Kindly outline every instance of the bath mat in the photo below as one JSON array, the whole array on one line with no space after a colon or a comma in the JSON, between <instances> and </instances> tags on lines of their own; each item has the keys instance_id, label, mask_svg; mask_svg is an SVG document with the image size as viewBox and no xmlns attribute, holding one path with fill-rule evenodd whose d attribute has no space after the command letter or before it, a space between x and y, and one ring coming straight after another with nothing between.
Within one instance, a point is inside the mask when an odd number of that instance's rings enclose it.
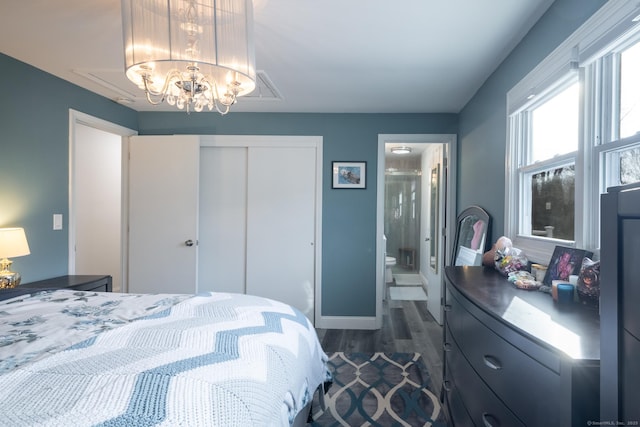
<instances>
[{"instance_id":1,"label":"bath mat","mask_svg":"<svg viewBox=\"0 0 640 427\"><path fill-rule=\"evenodd\" d=\"M425 301L427 300L427 296L422 286L413 286L409 287L389 287L390 297L393 300L420 300Z\"/></svg>"},{"instance_id":2,"label":"bath mat","mask_svg":"<svg viewBox=\"0 0 640 427\"><path fill-rule=\"evenodd\" d=\"M330 354L328 365L335 379L325 398L326 410L321 409L317 395L312 406L313 427L348 426L354 427L367 426L431 426L446 427L446 420L436 392L432 388L430 376L419 353L339 353Z\"/></svg>"},{"instance_id":3,"label":"bath mat","mask_svg":"<svg viewBox=\"0 0 640 427\"><path fill-rule=\"evenodd\" d=\"M422 286L423 284L422 280L419 274L393 274L394 279L397 286Z\"/></svg>"}]
</instances>

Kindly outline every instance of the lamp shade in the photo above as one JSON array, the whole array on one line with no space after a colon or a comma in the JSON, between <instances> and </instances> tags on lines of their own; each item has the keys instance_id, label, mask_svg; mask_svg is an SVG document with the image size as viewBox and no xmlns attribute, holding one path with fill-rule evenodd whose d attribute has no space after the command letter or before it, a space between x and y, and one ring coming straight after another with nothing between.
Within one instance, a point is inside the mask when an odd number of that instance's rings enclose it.
<instances>
[{"instance_id":1,"label":"lamp shade","mask_svg":"<svg viewBox=\"0 0 640 427\"><path fill-rule=\"evenodd\" d=\"M192 104L196 111L201 111L203 106L219 103L226 107L235 102L236 96L242 96L254 90L256 78L253 32L253 0L122 0L123 32L126 76L147 93L148 100L153 104L152 96L158 96L181 109Z\"/></svg>"},{"instance_id":2,"label":"lamp shade","mask_svg":"<svg viewBox=\"0 0 640 427\"><path fill-rule=\"evenodd\" d=\"M31 254L28 244L25 233L23 228L0 228L0 258L6 258L22 256Z\"/></svg>"}]
</instances>

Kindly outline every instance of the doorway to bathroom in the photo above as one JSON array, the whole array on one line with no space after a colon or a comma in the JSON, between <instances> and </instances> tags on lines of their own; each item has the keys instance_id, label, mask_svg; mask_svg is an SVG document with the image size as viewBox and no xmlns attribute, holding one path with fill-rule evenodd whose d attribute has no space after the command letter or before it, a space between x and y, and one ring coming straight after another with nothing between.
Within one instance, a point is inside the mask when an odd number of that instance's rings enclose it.
<instances>
[{"instance_id":1,"label":"doorway to bathroom","mask_svg":"<svg viewBox=\"0 0 640 427\"><path fill-rule=\"evenodd\" d=\"M428 311L440 324L442 317L441 297L443 286L443 273L448 245L447 212L455 212L455 184L452 178L455 174L448 165L454 164L455 135L379 135L378 164L382 166L378 171L378 231L380 236L378 298L380 305L385 297L397 299L396 295L413 294L420 290L420 299L426 298Z\"/></svg>"},{"instance_id":2,"label":"doorway to bathroom","mask_svg":"<svg viewBox=\"0 0 640 427\"><path fill-rule=\"evenodd\" d=\"M419 275L420 267L420 228L422 193L420 155L410 153L404 154L397 154L391 153L385 156L385 187L384 210L384 233L386 237L386 255L391 261L385 261L390 267L392 274L384 280L388 283L394 281L403 284L401 280L412 275ZM395 262L391 258L395 258Z\"/></svg>"}]
</instances>

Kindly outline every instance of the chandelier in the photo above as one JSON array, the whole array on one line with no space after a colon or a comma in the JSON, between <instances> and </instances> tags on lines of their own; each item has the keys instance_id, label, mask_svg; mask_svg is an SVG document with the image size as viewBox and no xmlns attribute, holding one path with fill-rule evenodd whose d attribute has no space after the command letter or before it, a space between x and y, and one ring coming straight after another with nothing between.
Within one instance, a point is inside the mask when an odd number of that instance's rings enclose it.
<instances>
[{"instance_id":1,"label":"chandelier","mask_svg":"<svg viewBox=\"0 0 640 427\"><path fill-rule=\"evenodd\" d=\"M165 101L181 110L201 112L206 108L226 114L239 97L254 91L256 78L253 36L253 17L252 0L122 0L122 12L126 77L144 91L149 103L156 105Z\"/></svg>"}]
</instances>

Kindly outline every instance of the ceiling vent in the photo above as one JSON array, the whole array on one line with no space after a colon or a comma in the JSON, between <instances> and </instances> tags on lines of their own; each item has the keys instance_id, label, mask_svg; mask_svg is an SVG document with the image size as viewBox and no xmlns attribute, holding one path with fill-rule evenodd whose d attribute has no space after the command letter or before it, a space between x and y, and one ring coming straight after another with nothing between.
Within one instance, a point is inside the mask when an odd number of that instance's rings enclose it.
<instances>
[{"instance_id":1,"label":"ceiling vent","mask_svg":"<svg viewBox=\"0 0 640 427\"><path fill-rule=\"evenodd\" d=\"M256 75L256 88L252 92L248 94L241 97L246 100L261 100L266 101L283 100L282 96L271 80L265 72L261 70L257 70Z\"/></svg>"}]
</instances>

